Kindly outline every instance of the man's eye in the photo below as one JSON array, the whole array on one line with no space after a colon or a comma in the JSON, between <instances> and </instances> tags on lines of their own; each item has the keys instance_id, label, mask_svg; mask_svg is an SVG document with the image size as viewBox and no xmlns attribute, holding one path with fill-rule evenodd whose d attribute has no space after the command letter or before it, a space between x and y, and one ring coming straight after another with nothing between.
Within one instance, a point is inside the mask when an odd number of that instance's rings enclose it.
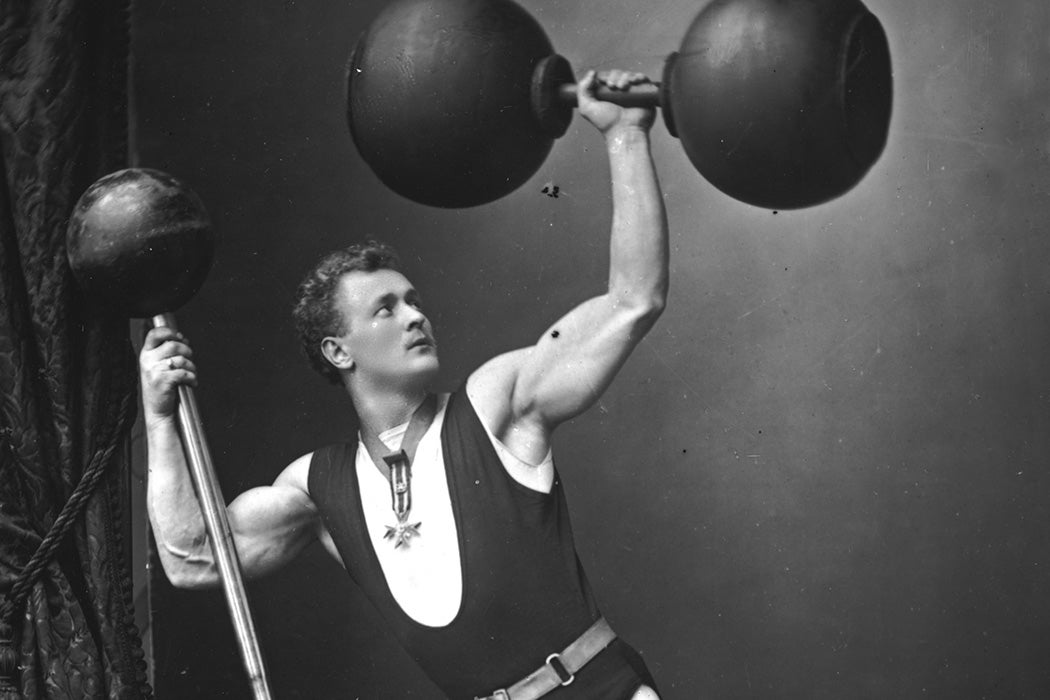
<instances>
[{"instance_id":1,"label":"man's eye","mask_svg":"<svg viewBox=\"0 0 1050 700\"><path fill-rule=\"evenodd\" d=\"M384 305L379 308L376 313L377 316L387 316L391 313L391 309L388 305Z\"/></svg>"}]
</instances>

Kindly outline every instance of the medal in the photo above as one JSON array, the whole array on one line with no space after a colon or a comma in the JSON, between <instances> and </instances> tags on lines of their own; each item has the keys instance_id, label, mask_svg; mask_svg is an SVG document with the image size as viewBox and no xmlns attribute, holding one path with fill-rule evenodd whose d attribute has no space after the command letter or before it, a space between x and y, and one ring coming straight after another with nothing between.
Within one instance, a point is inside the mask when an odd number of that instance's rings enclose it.
<instances>
[{"instance_id":1,"label":"medal","mask_svg":"<svg viewBox=\"0 0 1050 700\"><path fill-rule=\"evenodd\" d=\"M397 521L394 525L387 525L383 538L387 540L392 540L395 548L409 547L411 539L420 536L421 521L409 522L409 515L412 505L411 482L411 465L417 446L431 423L436 412L437 396L430 393L413 414L402 441L402 450L385 455L381 460L373 456L380 454L384 446L378 436L362 430L362 438L374 463L379 470L389 481L391 496L391 505Z\"/></svg>"},{"instance_id":2,"label":"medal","mask_svg":"<svg viewBox=\"0 0 1050 700\"><path fill-rule=\"evenodd\" d=\"M408 456L404 450L383 457L390 470L390 484L392 507L397 519L396 525L387 527L383 538L393 540L395 548L409 545L409 540L420 535L419 528L422 522L408 523L408 517L411 507L411 469Z\"/></svg>"}]
</instances>

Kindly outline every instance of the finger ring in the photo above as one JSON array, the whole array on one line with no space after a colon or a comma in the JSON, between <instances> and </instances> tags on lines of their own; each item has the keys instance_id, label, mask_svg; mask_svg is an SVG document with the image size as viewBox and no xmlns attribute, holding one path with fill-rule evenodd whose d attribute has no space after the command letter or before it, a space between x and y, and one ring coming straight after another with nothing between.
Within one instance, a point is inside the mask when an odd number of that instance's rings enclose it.
<instances>
[{"instance_id":1,"label":"finger ring","mask_svg":"<svg viewBox=\"0 0 1050 700\"><path fill-rule=\"evenodd\" d=\"M168 368L171 370L175 370L176 369L175 362L175 358L170 356L168 364Z\"/></svg>"}]
</instances>

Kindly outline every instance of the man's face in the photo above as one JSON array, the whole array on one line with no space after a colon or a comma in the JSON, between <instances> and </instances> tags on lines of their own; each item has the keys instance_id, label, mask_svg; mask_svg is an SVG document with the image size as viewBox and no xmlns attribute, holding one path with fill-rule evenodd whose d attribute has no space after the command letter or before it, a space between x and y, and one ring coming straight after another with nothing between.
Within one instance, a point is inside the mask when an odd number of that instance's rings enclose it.
<instances>
[{"instance_id":1,"label":"man's face","mask_svg":"<svg viewBox=\"0 0 1050 700\"><path fill-rule=\"evenodd\" d=\"M353 271L342 276L336 298L336 309L342 312L345 333L341 336L354 363L354 372L374 383L400 385L407 383L429 382L438 371L438 355L432 327L423 313L419 294L402 274L392 270L382 269L371 272Z\"/></svg>"}]
</instances>

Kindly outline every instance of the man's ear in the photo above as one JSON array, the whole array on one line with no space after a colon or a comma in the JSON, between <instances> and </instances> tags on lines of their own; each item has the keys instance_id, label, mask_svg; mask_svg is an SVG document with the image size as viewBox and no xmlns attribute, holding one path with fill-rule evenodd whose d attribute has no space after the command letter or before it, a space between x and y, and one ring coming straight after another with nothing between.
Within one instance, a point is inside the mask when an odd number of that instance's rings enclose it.
<instances>
[{"instance_id":1,"label":"man's ear","mask_svg":"<svg viewBox=\"0 0 1050 700\"><path fill-rule=\"evenodd\" d=\"M354 366L354 362L346 345L345 341L332 337L325 337L321 342L322 353L328 362L336 368L340 370L353 370Z\"/></svg>"}]
</instances>

